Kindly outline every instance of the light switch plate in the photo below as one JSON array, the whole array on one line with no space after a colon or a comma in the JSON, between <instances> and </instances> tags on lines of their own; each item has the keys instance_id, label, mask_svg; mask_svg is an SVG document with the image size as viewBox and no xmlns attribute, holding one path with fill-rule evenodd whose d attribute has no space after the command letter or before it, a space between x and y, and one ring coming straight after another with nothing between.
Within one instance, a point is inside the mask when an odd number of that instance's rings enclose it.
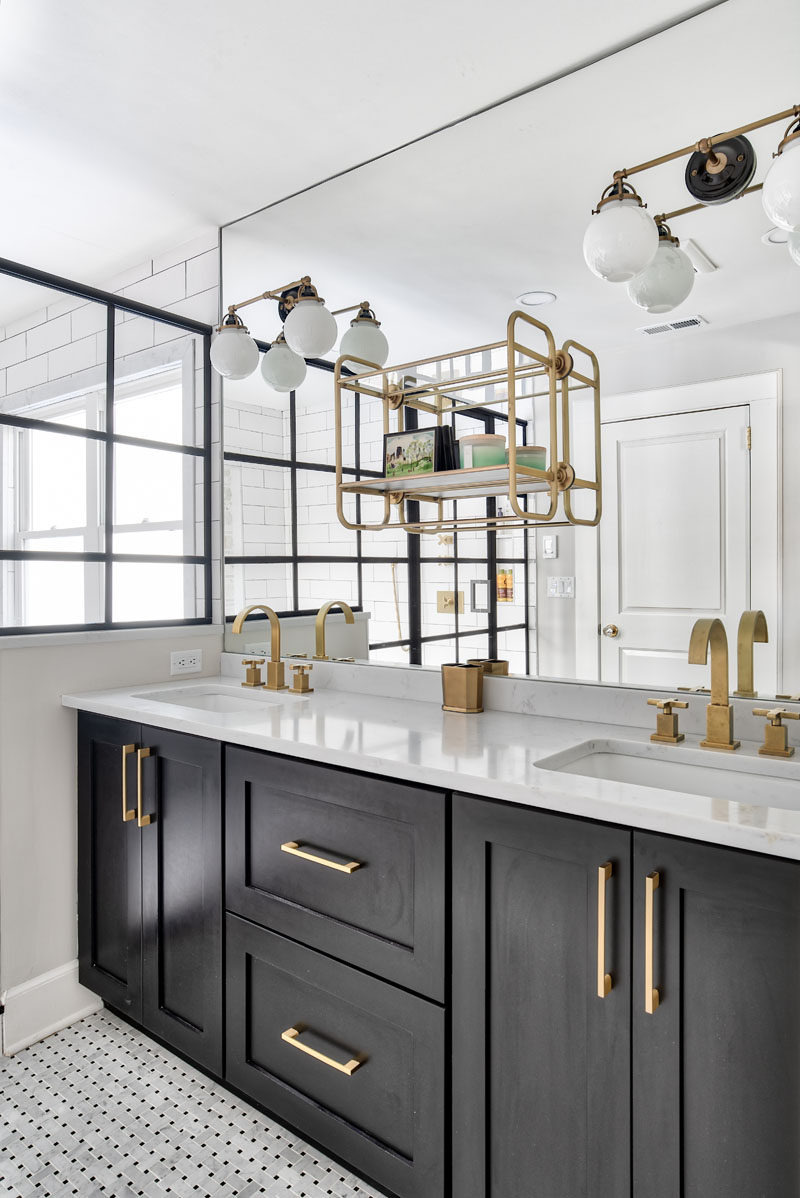
<instances>
[{"instance_id":1,"label":"light switch plate","mask_svg":"<svg viewBox=\"0 0 800 1198\"><path fill-rule=\"evenodd\" d=\"M550 576L547 581L547 597L564 599L575 597L575 580L574 576Z\"/></svg>"},{"instance_id":2,"label":"light switch plate","mask_svg":"<svg viewBox=\"0 0 800 1198\"><path fill-rule=\"evenodd\" d=\"M555 533L542 536L542 556L546 559L556 559L558 556L558 537Z\"/></svg>"}]
</instances>

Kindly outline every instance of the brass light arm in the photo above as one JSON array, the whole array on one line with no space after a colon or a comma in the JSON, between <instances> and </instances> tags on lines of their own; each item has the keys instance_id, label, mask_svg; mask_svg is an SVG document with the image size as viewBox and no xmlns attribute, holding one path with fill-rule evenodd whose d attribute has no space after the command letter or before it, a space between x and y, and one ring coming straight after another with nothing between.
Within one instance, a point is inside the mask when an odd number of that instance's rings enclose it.
<instances>
[{"instance_id":1,"label":"brass light arm","mask_svg":"<svg viewBox=\"0 0 800 1198\"><path fill-rule=\"evenodd\" d=\"M343 601L333 600L323 605L318 611L315 622L315 649L314 660L328 660L325 649L325 621L330 610L335 607L341 608L347 624L354 625L354 615L349 605Z\"/></svg>"},{"instance_id":2,"label":"brass light arm","mask_svg":"<svg viewBox=\"0 0 800 1198\"><path fill-rule=\"evenodd\" d=\"M704 138L695 143L650 160L614 173L614 180L622 179L697 151L710 154L713 158L713 145L718 142L747 133L770 124L788 120L800 114L800 104L790 108L709 138Z\"/></svg>"},{"instance_id":3,"label":"brass light arm","mask_svg":"<svg viewBox=\"0 0 800 1198\"><path fill-rule=\"evenodd\" d=\"M280 287L265 292L238 303L234 304L228 306L228 312L233 314L239 309L257 302L264 300L272 299L279 300L282 292L298 287L310 285L311 281L309 276L304 276L300 279L286 284Z\"/></svg>"},{"instance_id":4,"label":"brass light arm","mask_svg":"<svg viewBox=\"0 0 800 1198\"><path fill-rule=\"evenodd\" d=\"M754 642L768 643L768 630L763 610L744 611L739 622L737 642L737 688L735 693L738 697L755 698L753 660Z\"/></svg>"},{"instance_id":5,"label":"brass light arm","mask_svg":"<svg viewBox=\"0 0 800 1198\"><path fill-rule=\"evenodd\" d=\"M364 300L359 303L332 311L333 316L339 315L354 311L364 311L368 312L371 310L370 305L368 300Z\"/></svg>"},{"instance_id":6,"label":"brass light arm","mask_svg":"<svg viewBox=\"0 0 800 1198\"><path fill-rule=\"evenodd\" d=\"M656 224L663 224L677 217L696 211L704 210L708 205L698 203L668 213L660 214L654 217ZM737 200L749 194L763 189L763 182L746 188L735 197Z\"/></svg>"}]
</instances>

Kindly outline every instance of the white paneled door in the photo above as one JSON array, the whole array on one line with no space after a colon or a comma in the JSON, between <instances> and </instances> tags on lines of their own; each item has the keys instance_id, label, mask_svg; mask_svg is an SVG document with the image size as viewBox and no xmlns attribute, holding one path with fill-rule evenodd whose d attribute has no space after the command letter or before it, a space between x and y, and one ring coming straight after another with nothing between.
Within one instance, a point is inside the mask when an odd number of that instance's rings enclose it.
<instances>
[{"instance_id":1,"label":"white paneled door","mask_svg":"<svg viewBox=\"0 0 800 1198\"><path fill-rule=\"evenodd\" d=\"M600 558L601 677L604 682L668 687L708 685L708 667L688 666L687 651L691 629L696 618L719 616L725 623L731 648L732 678L735 667L736 630L741 612L750 607L750 456L748 447L749 405L611 422L603 426L604 514L600 526Z\"/></svg>"}]
</instances>

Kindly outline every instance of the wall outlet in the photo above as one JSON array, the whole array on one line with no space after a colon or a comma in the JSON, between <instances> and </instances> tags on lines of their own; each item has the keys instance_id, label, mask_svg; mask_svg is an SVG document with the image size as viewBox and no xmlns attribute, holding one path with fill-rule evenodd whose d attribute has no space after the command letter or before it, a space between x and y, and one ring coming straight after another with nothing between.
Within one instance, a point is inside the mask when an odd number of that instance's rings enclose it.
<instances>
[{"instance_id":1,"label":"wall outlet","mask_svg":"<svg viewBox=\"0 0 800 1198\"><path fill-rule=\"evenodd\" d=\"M170 653L170 672L171 676L201 672L203 654L201 649L192 650L174 651Z\"/></svg>"}]
</instances>

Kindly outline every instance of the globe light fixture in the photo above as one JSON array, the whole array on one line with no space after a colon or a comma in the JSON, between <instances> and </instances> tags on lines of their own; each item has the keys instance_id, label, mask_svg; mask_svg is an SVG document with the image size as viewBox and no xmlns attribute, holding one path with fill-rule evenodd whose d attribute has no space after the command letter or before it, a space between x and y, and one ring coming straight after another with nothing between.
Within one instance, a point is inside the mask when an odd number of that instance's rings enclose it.
<instances>
[{"instance_id":1,"label":"globe light fixture","mask_svg":"<svg viewBox=\"0 0 800 1198\"><path fill-rule=\"evenodd\" d=\"M258 347L241 320L235 313L229 311L221 325L217 329L212 341L210 351L210 360L213 367L222 377L232 380L241 380L252 374L258 365L259 353Z\"/></svg>"},{"instance_id":2,"label":"globe light fixture","mask_svg":"<svg viewBox=\"0 0 800 1198\"><path fill-rule=\"evenodd\" d=\"M787 245L788 251L791 259L800 267L800 228L792 231L789 235Z\"/></svg>"},{"instance_id":3,"label":"globe light fixture","mask_svg":"<svg viewBox=\"0 0 800 1198\"><path fill-rule=\"evenodd\" d=\"M787 231L791 231L800 227L800 120L795 120L790 125L780 143L772 164L765 178L762 193L762 201L765 212L773 224Z\"/></svg>"},{"instance_id":4,"label":"globe light fixture","mask_svg":"<svg viewBox=\"0 0 800 1198\"><path fill-rule=\"evenodd\" d=\"M327 353L336 342L338 331L335 319L310 281L303 281L298 289L296 298L284 322L284 336L289 347L305 358L319 357Z\"/></svg>"},{"instance_id":5,"label":"globe light fixture","mask_svg":"<svg viewBox=\"0 0 800 1198\"><path fill-rule=\"evenodd\" d=\"M264 354L261 364L261 374L267 384L276 392L287 393L299 388L305 379L307 370L305 359L296 353L286 344L282 331Z\"/></svg>"},{"instance_id":6,"label":"globe light fixture","mask_svg":"<svg viewBox=\"0 0 800 1198\"><path fill-rule=\"evenodd\" d=\"M695 270L689 257L680 247L678 239L672 235L667 225L662 223L658 226L659 244L653 261L627 284L627 293L632 302L649 313L659 314L671 311L686 299L692 290L695 279Z\"/></svg>"},{"instance_id":7,"label":"globe light fixture","mask_svg":"<svg viewBox=\"0 0 800 1198\"><path fill-rule=\"evenodd\" d=\"M647 267L655 256L659 242L658 230L654 221L647 213L641 199L632 187L620 176L604 192L586 230L583 243L583 250L585 261L594 274L608 282L628 282Z\"/></svg>"},{"instance_id":8,"label":"globe light fixture","mask_svg":"<svg viewBox=\"0 0 800 1198\"><path fill-rule=\"evenodd\" d=\"M389 347L387 339L380 328L380 323L366 300L358 308L358 314L351 320L349 329L343 335L340 344L340 356L351 354L356 358L381 368L388 361ZM343 365L354 373L361 373L369 368L361 362L346 360Z\"/></svg>"}]
</instances>

